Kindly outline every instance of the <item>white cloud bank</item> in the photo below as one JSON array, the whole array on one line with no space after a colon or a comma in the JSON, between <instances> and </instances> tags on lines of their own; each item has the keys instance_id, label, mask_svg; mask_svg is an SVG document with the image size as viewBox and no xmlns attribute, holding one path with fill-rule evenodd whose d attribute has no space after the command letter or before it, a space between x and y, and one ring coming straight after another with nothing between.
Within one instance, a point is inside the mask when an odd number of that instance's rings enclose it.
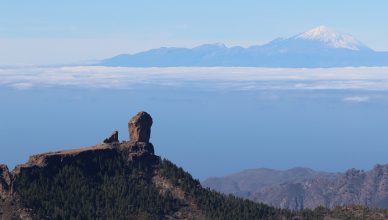
<instances>
[{"instance_id":1,"label":"white cloud bank","mask_svg":"<svg viewBox=\"0 0 388 220\"><path fill-rule=\"evenodd\" d=\"M340 68L318 69L292 69L270 68L228 68L224 67L196 68L177 67L171 68L135 68L113 67L85 66L80 66L76 67L54 67L50 68L34 67L12 68L0 68L0 86L11 87L17 89L28 89L38 87L73 86L77 87L94 88L129 89L139 86L167 86L182 87L191 86L206 89L260 90L280 90L284 89L301 90L321 90L346 89L369 90L388 90L388 67L374 68Z\"/></svg>"},{"instance_id":2,"label":"white cloud bank","mask_svg":"<svg viewBox=\"0 0 388 220\"><path fill-rule=\"evenodd\" d=\"M370 97L368 96L349 96L351 97L347 97L343 99L346 102L357 103L361 103L366 102L370 100Z\"/></svg>"},{"instance_id":3,"label":"white cloud bank","mask_svg":"<svg viewBox=\"0 0 388 220\"><path fill-rule=\"evenodd\" d=\"M13 83L15 84L10 84L11 87L18 90L27 90L32 88L34 86L30 83Z\"/></svg>"}]
</instances>

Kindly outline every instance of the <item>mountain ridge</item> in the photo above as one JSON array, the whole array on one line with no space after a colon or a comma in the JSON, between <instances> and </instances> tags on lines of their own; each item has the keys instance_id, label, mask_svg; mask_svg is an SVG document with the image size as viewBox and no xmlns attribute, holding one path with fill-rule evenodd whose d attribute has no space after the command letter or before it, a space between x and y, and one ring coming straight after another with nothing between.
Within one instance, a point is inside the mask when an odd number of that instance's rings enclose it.
<instances>
[{"instance_id":1,"label":"mountain ridge","mask_svg":"<svg viewBox=\"0 0 388 220\"><path fill-rule=\"evenodd\" d=\"M279 67L302 68L335 67L385 66L388 66L388 52L378 52L371 49L351 35L336 32L324 26L321 26L296 35L288 38L278 38L263 45L254 45L247 47L242 47L238 46L228 47L223 44L218 43L214 44L204 44L191 48L169 47L163 47L133 54L121 54L114 57L103 60L95 65L110 66L147 67L177 67L181 66L190 67L210 67L214 66L237 67Z\"/></svg>"},{"instance_id":2,"label":"mountain ridge","mask_svg":"<svg viewBox=\"0 0 388 220\"><path fill-rule=\"evenodd\" d=\"M245 171L219 178L210 178L204 181L202 185L226 194L231 194L252 200L258 202L262 202L276 207L294 209L301 209L308 208L313 209L319 206L330 208L342 205L363 205L373 207L388 208L388 164L384 165L376 165L371 171L366 171L354 169L350 169L342 173L331 173L316 171L306 168L301 168L302 175L298 175L293 169L283 171L273 170L269 170L269 172L262 172L263 169L256 169L248 175L244 175ZM279 179L279 173L281 174Z\"/></svg>"},{"instance_id":3,"label":"mountain ridge","mask_svg":"<svg viewBox=\"0 0 388 220\"><path fill-rule=\"evenodd\" d=\"M318 176L323 176L327 178L333 178L338 174L329 172L317 171L313 170L309 168L299 167L289 169L285 170L279 170L267 168L249 169L244 170L240 172L229 174L225 176L221 177L211 177L203 181L202 184L206 187L213 189L226 194L231 194L242 197L246 198L250 198L254 192L260 191L266 188L270 187L274 185L279 184L286 182L301 182L305 180L312 179Z\"/></svg>"}]
</instances>

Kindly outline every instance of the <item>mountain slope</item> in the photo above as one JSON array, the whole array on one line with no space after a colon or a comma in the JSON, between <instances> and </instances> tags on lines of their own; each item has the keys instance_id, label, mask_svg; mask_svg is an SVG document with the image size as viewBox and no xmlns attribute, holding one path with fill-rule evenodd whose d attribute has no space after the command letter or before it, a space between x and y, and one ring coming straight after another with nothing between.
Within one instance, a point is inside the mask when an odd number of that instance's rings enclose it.
<instances>
[{"instance_id":1,"label":"mountain slope","mask_svg":"<svg viewBox=\"0 0 388 220\"><path fill-rule=\"evenodd\" d=\"M271 187L280 183L290 182L294 183L298 183L303 181L320 177L329 178L334 178L336 174L315 171L311 169L305 168L295 168L284 171L263 168L257 169L245 170L241 172L225 176L226 177L215 177L209 178L202 182L202 185L226 194L231 194L242 197L246 198L250 198L254 192L258 192L266 188Z\"/></svg>"},{"instance_id":2,"label":"mountain slope","mask_svg":"<svg viewBox=\"0 0 388 220\"><path fill-rule=\"evenodd\" d=\"M376 52L369 48L351 35L336 32L324 26L321 26L286 39L279 38L261 46L252 46L247 48L239 47L227 47L221 44L207 44L192 48L160 48L134 54L123 54L102 61L96 65L110 66L151 67L201 66L227 66L268 67L333 67L356 66L388 66L388 52Z\"/></svg>"},{"instance_id":3,"label":"mountain slope","mask_svg":"<svg viewBox=\"0 0 388 220\"><path fill-rule=\"evenodd\" d=\"M149 141L151 132L152 118L146 112L141 112L129 121L129 127L130 141L119 142L116 131L101 144L85 148L47 153L31 156L27 163L18 166L10 173L4 165L0 166L0 219L134 219L250 219L332 219L363 219L358 216L370 219L388 219L388 211L358 207L339 208L335 210L331 210L320 208L313 211L307 210L298 212L279 209L231 196L227 196L201 187L200 183L168 160L162 160L159 156L155 155L153 146Z\"/></svg>"},{"instance_id":4,"label":"mountain slope","mask_svg":"<svg viewBox=\"0 0 388 220\"><path fill-rule=\"evenodd\" d=\"M366 172L358 170L352 169L344 173L338 173L334 174L312 171L308 169L299 169L299 174L293 170L281 171L277 171L271 170L267 172L263 172L264 169L255 170L247 175L247 171L228 176L221 178L213 178L206 180L203 185L227 194L229 193L247 198L257 202L262 202L276 207L294 209L314 208L321 206L332 208L343 205L351 205L355 204L373 207L388 208L388 165L377 165L370 171ZM234 188L227 186L234 185Z\"/></svg>"},{"instance_id":5,"label":"mountain slope","mask_svg":"<svg viewBox=\"0 0 388 220\"><path fill-rule=\"evenodd\" d=\"M371 170L367 172L353 169L349 170L333 179L327 179L323 178L317 179L316 178L297 183L289 183L281 184L253 194L251 198L255 201L264 202L280 207L297 208L314 208L321 205L327 207L332 208L336 206L356 204L372 207L388 208L388 165L377 165ZM298 195L295 195L295 191L299 191Z\"/></svg>"}]
</instances>

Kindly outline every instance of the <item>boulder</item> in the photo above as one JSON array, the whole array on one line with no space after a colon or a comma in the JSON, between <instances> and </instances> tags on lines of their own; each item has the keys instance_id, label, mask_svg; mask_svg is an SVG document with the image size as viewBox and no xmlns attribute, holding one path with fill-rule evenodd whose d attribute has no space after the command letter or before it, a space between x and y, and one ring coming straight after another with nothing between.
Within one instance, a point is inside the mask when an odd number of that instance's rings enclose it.
<instances>
[{"instance_id":1,"label":"boulder","mask_svg":"<svg viewBox=\"0 0 388 220\"><path fill-rule=\"evenodd\" d=\"M144 112L138 112L128 123L128 125L130 140L131 143L142 142L149 143L149 141L151 133L151 127L153 122L152 118L148 113Z\"/></svg>"}]
</instances>

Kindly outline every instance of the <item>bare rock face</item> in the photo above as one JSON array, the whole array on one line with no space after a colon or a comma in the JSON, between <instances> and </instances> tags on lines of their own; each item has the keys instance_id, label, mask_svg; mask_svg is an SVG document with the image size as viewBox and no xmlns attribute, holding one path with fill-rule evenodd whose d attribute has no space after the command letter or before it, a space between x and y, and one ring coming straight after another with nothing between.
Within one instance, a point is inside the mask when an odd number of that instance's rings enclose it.
<instances>
[{"instance_id":1,"label":"bare rock face","mask_svg":"<svg viewBox=\"0 0 388 220\"><path fill-rule=\"evenodd\" d=\"M153 122L152 118L148 113L144 112L139 112L129 121L128 125L130 140L131 144L132 143L142 142L149 143L149 141L151 133L151 127Z\"/></svg>"},{"instance_id":2,"label":"bare rock face","mask_svg":"<svg viewBox=\"0 0 388 220\"><path fill-rule=\"evenodd\" d=\"M118 136L118 132L117 130L115 131L107 138L102 142L109 144L112 143L118 143L119 141Z\"/></svg>"},{"instance_id":3,"label":"bare rock face","mask_svg":"<svg viewBox=\"0 0 388 220\"><path fill-rule=\"evenodd\" d=\"M1 199L2 195L6 193L9 189L9 188L11 181L11 176L9 172L8 167L6 165L0 164L0 197Z\"/></svg>"},{"instance_id":4,"label":"bare rock face","mask_svg":"<svg viewBox=\"0 0 388 220\"><path fill-rule=\"evenodd\" d=\"M130 158L141 158L144 156L154 156L154 148L152 144L151 143L139 142L134 143L132 142L125 142L120 145L120 147L123 149L127 149L128 154Z\"/></svg>"},{"instance_id":5,"label":"bare rock face","mask_svg":"<svg viewBox=\"0 0 388 220\"><path fill-rule=\"evenodd\" d=\"M125 143L124 142L120 145L125 147L128 151L128 155L133 159L140 158L148 158L146 157L153 158L154 156L154 147L149 141L151 133L151 127L153 123L152 117L148 113L144 112L139 112L133 117L129 120L128 125L130 141Z\"/></svg>"}]
</instances>

